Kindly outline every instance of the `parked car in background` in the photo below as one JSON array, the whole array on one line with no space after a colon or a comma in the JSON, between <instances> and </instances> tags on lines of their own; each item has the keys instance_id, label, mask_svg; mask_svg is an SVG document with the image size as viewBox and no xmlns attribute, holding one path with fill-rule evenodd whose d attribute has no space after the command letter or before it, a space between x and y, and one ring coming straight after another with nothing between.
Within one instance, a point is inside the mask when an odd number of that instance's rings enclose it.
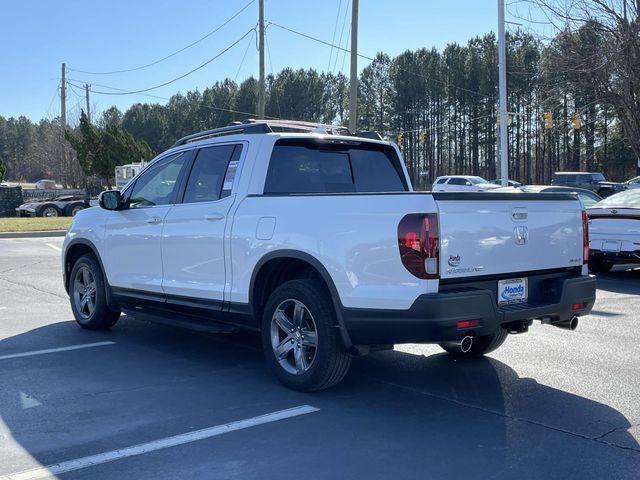
<instances>
[{"instance_id":1,"label":"parked car in background","mask_svg":"<svg viewBox=\"0 0 640 480\"><path fill-rule=\"evenodd\" d=\"M603 198L627 189L624 183L612 182L607 181L602 173L574 172L555 172L550 185L557 186L566 186L586 189L596 193Z\"/></svg>"},{"instance_id":2,"label":"parked car in background","mask_svg":"<svg viewBox=\"0 0 640 480\"><path fill-rule=\"evenodd\" d=\"M603 273L610 271L614 264L640 264L640 189L632 189L611 196L596 204L587 210L589 221L589 267L592 272Z\"/></svg>"},{"instance_id":3,"label":"parked car in background","mask_svg":"<svg viewBox=\"0 0 640 480\"><path fill-rule=\"evenodd\" d=\"M507 180L507 186L512 187L519 187L523 184L522 183L512 180ZM502 180L498 178L491 181L490 183L500 186L502 186Z\"/></svg>"},{"instance_id":4,"label":"parked car in background","mask_svg":"<svg viewBox=\"0 0 640 480\"><path fill-rule=\"evenodd\" d=\"M499 185L496 185L479 176L450 175L437 177L432 186L432 191L459 191L478 192L487 191L499 188Z\"/></svg>"},{"instance_id":5,"label":"parked car in background","mask_svg":"<svg viewBox=\"0 0 640 480\"><path fill-rule=\"evenodd\" d=\"M35 183L35 187L36 189L47 190L52 190L56 188L56 184L54 180L43 179L36 182Z\"/></svg>"},{"instance_id":6,"label":"parked car in background","mask_svg":"<svg viewBox=\"0 0 640 480\"><path fill-rule=\"evenodd\" d=\"M631 179L624 183L627 189L636 189L640 188L640 176L638 176Z\"/></svg>"},{"instance_id":7,"label":"parked car in background","mask_svg":"<svg viewBox=\"0 0 640 480\"><path fill-rule=\"evenodd\" d=\"M23 204L16 208L16 213L18 217L38 216L43 217L74 216L80 211L90 206L88 197L82 196L61 196L50 199L33 200Z\"/></svg>"},{"instance_id":8,"label":"parked car in background","mask_svg":"<svg viewBox=\"0 0 640 480\"><path fill-rule=\"evenodd\" d=\"M506 187L494 190L494 192L510 191L514 192L533 193L571 193L577 195L583 206L586 209L591 207L603 199L603 198L589 190L578 188L558 186L538 185L524 185L516 188Z\"/></svg>"}]
</instances>

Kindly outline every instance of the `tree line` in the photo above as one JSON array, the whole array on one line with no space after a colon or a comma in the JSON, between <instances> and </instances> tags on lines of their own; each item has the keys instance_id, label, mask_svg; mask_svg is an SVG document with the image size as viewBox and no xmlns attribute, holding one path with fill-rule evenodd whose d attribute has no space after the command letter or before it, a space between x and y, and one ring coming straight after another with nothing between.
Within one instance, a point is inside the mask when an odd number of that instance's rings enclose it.
<instances>
[{"instance_id":1,"label":"tree line","mask_svg":"<svg viewBox=\"0 0 640 480\"><path fill-rule=\"evenodd\" d=\"M635 175L640 151L640 27L636 13L615 11L583 20L580 25L560 31L551 41L545 42L522 30L507 35L509 178L529 184L549 182L554 171L567 170L601 171L612 180L623 180ZM380 53L362 71L359 80L359 129L376 131L400 144L414 185L418 188L428 188L435 177L442 174L471 174L493 179L499 175L498 140L497 42L493 33L472 39L464 46L453 42L441 51L423 48L393 57ZM253 76L238 84L228 78L204 89L175 94L165 103L136 103L122 113L115 106L104 111L91 131L123 139L125 146L118 151L122 157L109 156L105 172L113 171L112 166L163 151L181 136L256 116L258 83ZM0 118L0 158L6 166L8 179L31 179L50 176L70 185L84 182L83 175L98 173L90 168L81 140L89 126L81 124L66 137L77 147L66 154L73 166L60 160L69 145L60 134L59 120L43 120L36 124L25 118ZM313 69L286 69L267 77L266 117L344 124L348 121L348 80L343 74L321 73ZM142 143L132 142L118 131L123 130Z\"/></svg>"}]
</instances>

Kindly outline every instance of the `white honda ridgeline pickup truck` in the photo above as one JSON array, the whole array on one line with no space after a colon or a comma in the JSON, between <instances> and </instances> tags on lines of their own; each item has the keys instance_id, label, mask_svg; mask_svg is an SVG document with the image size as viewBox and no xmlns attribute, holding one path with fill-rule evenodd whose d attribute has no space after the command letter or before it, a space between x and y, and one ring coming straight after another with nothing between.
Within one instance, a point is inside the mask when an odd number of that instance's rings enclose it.
<instances>
[{"instance_id":1,"label":"white honda ridgeline pickup truck","mask_svg":"<svg viewBox=\"0 0 640 480\"><path fill-rule=\"evenodd\" d=\"M98 206L78 212L64 242L62 260L65 284L76 321L87 330L112 328L123 311L138 317L205 329L223 325L260 331L266 359L279 379L290 388L309 391L331 387L344 377L354 355L403 343L438 343L451 355L478 356L500 347L508 333L525 333L534 319L566 329L575 329L578 316L589 313L595 302L595 280L586 270L589 250L585 214L577 197L566 194L414 192L396 144L373 139L372 131L354 136L342 128L292 122L250 121L185 137L150 163L121 191L103 191Z\"/></svg>"}]
</instances>

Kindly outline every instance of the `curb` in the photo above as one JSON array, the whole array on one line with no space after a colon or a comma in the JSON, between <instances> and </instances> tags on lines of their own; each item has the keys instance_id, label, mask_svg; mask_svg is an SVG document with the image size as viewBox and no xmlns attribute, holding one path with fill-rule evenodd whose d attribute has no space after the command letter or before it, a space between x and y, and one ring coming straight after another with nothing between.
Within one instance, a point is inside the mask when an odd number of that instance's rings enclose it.
<instances>
[{"instance_id":1,"label":"curb","mask_svg":"<svg viewBox=\"0 0 640 480\"><path fill-rule=\"evenodd\" d=\"M58 237L63 237L67 234L67 230L52 230L48 231L32 231L10 232L0 232L0 239L30 238Z\"/></svg>"}]
</instances>

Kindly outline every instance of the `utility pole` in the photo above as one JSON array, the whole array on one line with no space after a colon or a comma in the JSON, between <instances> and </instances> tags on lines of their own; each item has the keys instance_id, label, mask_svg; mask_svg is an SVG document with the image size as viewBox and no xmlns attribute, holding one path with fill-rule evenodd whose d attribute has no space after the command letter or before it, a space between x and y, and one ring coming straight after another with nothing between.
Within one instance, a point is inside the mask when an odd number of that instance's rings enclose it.
<instances>
[{"instance_id":1,"label":"utility pole","mask_svg":"<svg viewBox=\"0 0 640 480\"><path fill-rule=\"evenodd\" d=\"M259 81L258 104L258 115L260 119L263 119L265 115L265 62L264 58L265 44L265 36L264 13L264 0L259 0Z\"/></svg>"},{"instance_id":2,"label":"utility pole","mask_svg":"<svg viewBox=\"0 0 640 480\"><path fill-rule=\"evenodd\" d=\"M61 107L61 117L62 125L65 130L67 125L66 116L66 64L62 62L61 69L61 89L60 93Z\"/></svg>"},{"instance_id":3,"label":"utility pole","mask_svg":"<svg viewBox=\"0 0 640 480\"><path fill-rule=\"evenodd\" d=\"M508 135L507 130L508 126L507 107L506 65L506 50L505 27L505 4L504 0L498 0L498 7L499 67L499 87L500 135L500 169L501 183L503 187L507 186L508 174Z\"/></svg>"},{"instance_id":4,"label":"utility pole","mask_svg":"<svg viewBox=\"0 0 640 480\"><path fill-rule=\"evenodd\" d=\"M357 128L357 102L358 80L357 55L358 25L358 12L359 0L352 0L351 36L350 63L350 82L349 105L349 130L353 133L355 133Z\"/></svg>"},{"instance_id":5,"label":"utility pole","mask_svg":"<svg viewBox=\"0 0 640 480\"><path fill-rule=\"evenodd\" d=\"M86 115L89 122L90 123L91 122L90 105L90 99L89 95L90 87L89 83L84 85L85 91L86 111Z\"/></svg>"}]
</instances>

